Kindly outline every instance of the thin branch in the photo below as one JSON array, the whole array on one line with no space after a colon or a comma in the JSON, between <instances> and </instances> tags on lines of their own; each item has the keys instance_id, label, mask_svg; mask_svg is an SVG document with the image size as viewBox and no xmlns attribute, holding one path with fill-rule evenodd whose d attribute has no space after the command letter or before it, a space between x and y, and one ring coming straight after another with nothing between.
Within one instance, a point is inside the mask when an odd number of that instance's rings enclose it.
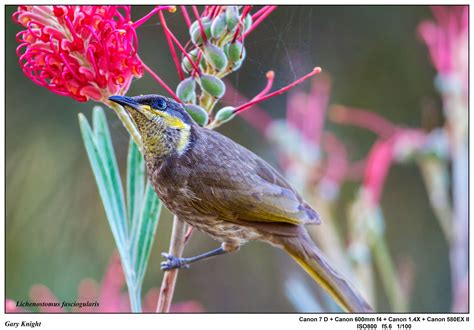
<instances>
[{"instance_id":1,"label":"thin branch","mask_svg":"<svg viewBox=\"0 0 474 330\"><path fill-rule=\"evenodd\" d=\"M171 270L165 271L160 290L160 294L158 300L157 308L156 313L169 313L178 274L178 269ZM173 221L173 226L172 233L169 250L169 254L178 258L182 257L184 247L187 224L183 221L180 221L177 216L174 216Z\"/></svg>"}]
</instances>

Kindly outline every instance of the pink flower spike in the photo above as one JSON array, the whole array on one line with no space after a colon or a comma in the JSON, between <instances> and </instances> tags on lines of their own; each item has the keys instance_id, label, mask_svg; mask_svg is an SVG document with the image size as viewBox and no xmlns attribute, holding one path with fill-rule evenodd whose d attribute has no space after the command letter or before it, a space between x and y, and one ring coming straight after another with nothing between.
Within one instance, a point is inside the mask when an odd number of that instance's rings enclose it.
<instances>
[{"instance_id":1,"label":"pink flower spike","mask_svg":"<svg viewBox=\"0 0 474 330\"><path fill-rule=\"evenodd\" d=\"M266 17L278 7L276 6L265 6L267 7L264 13L261 14L252 24L248 31L247 31L238 39L241 41L247 37Z\"/></svg>"},{"instance_id":2,"label":"pink flower spike","mask_svg":"<svg viewBox=\"0 0 474 330\"><path fill-rule=\"evenodd\" d=\"M335 105L330 108L329 117L332 121L341 124L348 124L364 128L370 130L382 138L387 138L392 136L398 129L398 127L384 118L375 113L366 110L353 108L340 105Z\"/></svg>"},{"instance_id":3,"label":"pink flower spike","mask_svg":"<svg viewBox=\"0 0 474 330\"><path fill-rule=\"evenodd\" d=\"M321 68L320 67L316 67L309 73L290 84L280 89L269 94L263 96L257 99L253 99L249 102L238 107L234 110L234 113L237 114L241 112L246 110L254 105L264 101L268 99L286 92L287 91L292 88L301 83L307 79L321 72Z\"/></svg>"},{"instance_id":4,"label":"pink flower spike","mask_svg":"<svg viewBox=\"0 0 474 330\"><path fill-rule=\"evenodd\" d=\"M160 12L164 10L168 10L168 11L173 13L176 11L176 7L174 6L157 6L146 15L140 19L136 21L132 24L135 29L136 29L146 22L156 13Z\"/></svg>"},{"instance_id":5,"label":"pink flower spike","mask_svg":"<svg viewBox=\"0 0 474 330\"><path fill-rule=\"evenodd\" d=\"M189 15L185 6L183 5L181 5L180 8L186 24L188 28L190 27L192 23L191 22L190 17L189 19Z\"/></svg>"},{"instance_id":6,"label":"pink flower spike","mask_svg":"<svg viewBox=\"0 0 474 330\"><path fill-rule=\"evenodd\" d=\"M177 102L182 103L183 103L169 86L150 68L142 61L141 62L141 63L145 70L162 86Z\"/></svg>"},{"instance_id":7,"label":"pink flower spike","mask_svg":"<svg viewBox=\"0 0 474 330\"><path fill-rule=\"evenodd\" d=\"M169 34L169 29L167 25L166 21L162 12L161 11L157 14L159 15L160 23L162 24L170 51L177 70L180 80L184 80L184 74L182 69L181 64L177 56L176 51L174 47L173 42Z\"/></svg>"},{"instance_id":8,"label":"pink flower spike","mask_svg":"<svg viewBox=\"0 0 474 330\"><path fill-rule=\"evenodd\" d=\"M204 43L207 43L207 39L206 35L205 30L201 21L201 18L198 11L196 6L192 6L193 12L198 22L201 35L202 39L203 39Z\"/></svg>"}]
</instances>

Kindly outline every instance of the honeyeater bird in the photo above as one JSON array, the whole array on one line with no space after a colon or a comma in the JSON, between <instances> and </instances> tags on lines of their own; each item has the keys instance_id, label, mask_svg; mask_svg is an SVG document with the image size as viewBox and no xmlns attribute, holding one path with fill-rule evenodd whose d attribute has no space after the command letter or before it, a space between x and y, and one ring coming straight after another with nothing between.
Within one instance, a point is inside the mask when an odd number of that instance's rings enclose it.
<instances>
[{"instance_id":1,"label":"honeyeater bird","mask_svg":"<svg viewBox=\"0 0 474 330\"><path fill-rule=\"evenodd\" d=\"M308 274L328 292L343 309L352 312L372 312L371 308L362 297L325 259L322 253L311 239L304 225L320 223L319 216L290 185L277 170L255 154L237 143L217 132L197 125L180 104L171 99L158 95L145 95L136 97L112 96L110 100L123 106L132 119L141 136L148 175L156 193L167 208L181 220L204 232L223 244L217 249L192 258L179 258L167 255L167 260L161 264L164 270L186 267L192 262L216 255L239 250L240 246L249 241L256 240L267 242L286 251Z\"/></svg>"}]
</instances>

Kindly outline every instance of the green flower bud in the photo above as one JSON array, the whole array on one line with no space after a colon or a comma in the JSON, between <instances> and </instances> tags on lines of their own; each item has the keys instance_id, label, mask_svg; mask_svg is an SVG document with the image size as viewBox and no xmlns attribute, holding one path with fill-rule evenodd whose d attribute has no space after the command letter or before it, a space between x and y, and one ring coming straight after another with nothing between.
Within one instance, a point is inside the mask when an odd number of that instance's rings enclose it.
<instances>
[{"instance_id":1,"label":"green flower bud","mask_svg":"<svg viewBox=\"0 0 474 330\"><path fill-rule=\"evenodd\" d=\"M184 107L187 112L199 126L205 126L208 122L208 114L202 107L192 104L185 104Z\"/></svg>"},{"instance_id":2,"label":"green flower bud","mask_svg":"<svg viewBox=\"0 0 474 330\"><path fill-rule=\"evenodd\" d=\"M207 64L205 59L203 58L205 57L202 57L199 64L199 67L201 71L206 71L207 67Z\"/></svg>"},{"instance_id":3,"label":"green flower bud","mask_svg":"<svg viewBox=\"0 0 474 330\"><path fill-rule=\"evenodd\" d=\"M227 28L229 31L233 31L237 26L240 20L240 17L237 6L227 6L225 14L226 14L226 20Z\"/></svg>"},{"instance_id":4,"label":"green flower bud","mask_svg":"<svg viewBox=\"0 0 474 330\"><path fill-rule=\"evenodd\" d=\"M214 19L211 24L211 34L213 38L217 39L221 37L224 32L226 28L226 19L225 14L222 13Z\"/></svg>"},{"instance_id":5,"label":"green flower bud","mask_svg":"<svg viewBox=\"0 0 474 330\"><path fill-rule=\"evenodd\" d=\"M182 68L185 72L189 74L192 73L194 68L193 67L189 60L186 56L184 56L181 63L182 67ZM188 56L194 60L196 60L198 52L198 49L195 49L188 53Z\"/></svg>"},{"instance_id":6,"label":"green flower bud","mask_svg":"<svg viewBox=\"0 0 474 330\"><path fill-rule=\"evenodd\" d=\"M230 120L235 117L235 108L231 106L226 106L228 107L221 108L221 109L217 111L215 119L217 123L224 123Z\"/></svg>"},{"instance_id":7,"label":"green flower bud","mask_svg":"<svg viewBox=\"0 0 474 330\"><path fill-rule=\"evenodd\" d=\"M252 18L250 14L247 14L247 15L244 19L243 23L244 27L244 32L248 31L250 28L253 22L252 23Z\"/></svg>"},{"instance_id":8,"label":"green flower bud","mask_svg":"<svg viewBox=\"0 0 474 330\"><path fill-rule=\"evenodd\" d=\"M192 42L196 45L199 45L203 43L201 32L198 22L199 21L195 21L191 26L189 30ZM211 28L211 23L207 20L202 19L202 23L206 37L207 38L209 39L211 35L211 31L210 26Z\"/></svg>"},{"instance_id":9,"label":"green flower bud","mask_svg":"<svg viewBox=\"0 0 474 330\"><path fill-rule=\"evenodd\" d=\"M228 57L231 62L237 62L242 60L244 56L245 49L242 43L238 41L234 41L236 42L229 44L225 46L225 53Z\"/></svg>"},{"instance_id":10,"label":"green flower bud","mask_svg":"<svg viewBox=\"0 0 474 330\"><path fill-rule=\"evenodd\" d=\"M191 73L193 69L192 66L189 61L185 56L182 60L181 65L182 68L185 73L189 74Z\"/></svg>"},{"instance_id":11,"label":"green flower bud","mask_svg":"<svg viewBox=\"0 0 474 330\"><path fill-rule=\"evenodd\" d=\"M222 80L214 76L205 74L202 74L200 78L200 84L202 89L207 93L212 96L216 98L220 98L224 95L225 91L225 85L222 81Z\"/></svg>"},{"instance_id":12,"label":"green flower bud","mask_svg":"<svg viewBox=\"0 0 474 330\"><path fill-rule=\"evenodd\" d=\"M198 20L197 20L193 22L189 28L190 34L192 34L192 33L196 28L199 29L199 24ZM209 20L207 17L202 17L201 19L201 23L202 23L204 27L211 22Z\"/></svg>"},{"instance_id":13,"label":"green flower bud","mask_svg":"<svg viewBox=\"0 0 474 330\"><path fill-rule=\"evenodd\" d=\"M204 55L209 64L217 70L220 71L224 69L227 65L228 61L224 51L215 45L208 43L210 44L207 44L203 47Z\"/></svg>"},{"instance_id":14,"label":"green flower bud","mask_svg":"<svg viewBox=\"0 0 474 330\"><path fill-rule=\"evenodd\" d=\"M181 81L178 85L176 89L176 93L180 100L184 102L190 102L195 94L195 81L193 77L189 77Z\"/></svg>"}]
</instances>

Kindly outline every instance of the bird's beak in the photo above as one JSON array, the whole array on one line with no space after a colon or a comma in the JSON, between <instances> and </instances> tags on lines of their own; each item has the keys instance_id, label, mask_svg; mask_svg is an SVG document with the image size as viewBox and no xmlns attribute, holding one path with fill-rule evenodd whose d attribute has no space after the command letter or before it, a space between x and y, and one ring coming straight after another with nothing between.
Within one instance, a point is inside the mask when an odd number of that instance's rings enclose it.
<instances>
[{"instance_id":1,"label":"bird's beak","mask_svg":"<svg viewBox=\"0 0 474 330\"><path fill-rule=\"evenodd\" d=\"M109 97L109 100L118 104L124 107L124 108L136 123L137 116L143 115L149 120L153 121L157 117L157 113L154 113L149 105L145 105L138 102L133 98L125 96L117 95Z\"/></svg>"},{"instance_id":2,"label":"bird's beak","mask_svg":"<svg viewBox=\"0 0 474 330\"><path fill-rule=\"evenodd\" d=\"M126 109L128 107L129 107L138 111L141 112L141 104L134 100L133 98L125 96L115 95L110 97L109 96L109 100L121 105Z\"/></svg>"}]
</instances>

